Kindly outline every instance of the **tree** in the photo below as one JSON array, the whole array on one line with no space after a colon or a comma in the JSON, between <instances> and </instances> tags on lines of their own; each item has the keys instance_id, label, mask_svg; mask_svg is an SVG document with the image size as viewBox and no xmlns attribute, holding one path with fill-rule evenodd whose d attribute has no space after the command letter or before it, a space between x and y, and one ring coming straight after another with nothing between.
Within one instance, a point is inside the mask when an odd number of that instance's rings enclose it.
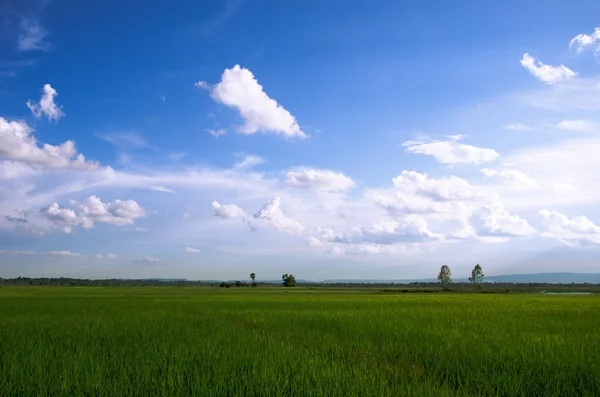
<instances>
[{"instance_id":1,"label":"tree","mask_svg":"<svg viewBox=\"0 0 600 397\"><path fill-rule=\"evenodd\" d=\"M256 275L253 271L250 275L250 277L252 281L252 287L256 287L257 285L255 280L256 276Z\"/></svg>"},{"instance_id":2,"label":"tree","mask_svg":"<svg viewBox=\"0 0 600 397\"><path fill-rule=\"evenodd\" d=\"M438 279L442 285L446 286L452 282L451 277L451 270L448 265L443 265L440 270L440 272L437 278L439 278Z\"/></svg>"},{"instance_id":3,"label":"tree","mask_svg":"<svg viewBox=\"0 0 600 397\"><path fill-rule=\"evenodd\" d=\"M226 284L224 281L220 283L220 287L223 288L227 287L226 286Z\"/></svg>"},{"instance_id":4,"label":"tree","mask_svg":"<svg viewBox=\"0 0 600 397\"><path fill-rule=\"evenodd\" d=\"M296 285L296 280L293 274L285 274L283 276L282 274L283 286L286 287L295 287Z\"/></svg>"},{"instance_id":5,"label":"tree","mask_svg":"<svg viewBox=\"0 0 600 397\"><path fill-rule=\"evenodd\" d=\"M235 285L236 287L240 287L244 284L240 281L238 280L236 282L235 280Z\"/></svg>"},{"instance_id":6,"label":"tree","mask_svg":"<svg viewBox=\"0 0 600 397\"><path fill-rule=\"evenodd\" d=\"M477 264L472 271L469 280L472 284L478 284L482 282L484 278L484 275L482 271L482 267L478 264Z\"/></svg>"}]
</instances>

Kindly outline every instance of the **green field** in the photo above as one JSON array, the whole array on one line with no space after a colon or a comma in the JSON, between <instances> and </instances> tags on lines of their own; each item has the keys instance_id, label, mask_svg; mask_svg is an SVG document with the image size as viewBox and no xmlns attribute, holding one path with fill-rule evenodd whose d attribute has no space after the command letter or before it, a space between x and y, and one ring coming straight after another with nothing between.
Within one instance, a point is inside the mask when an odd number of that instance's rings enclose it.
<instances>
[{"instance_id":1,"label":"green field","mask_svg":"<svg viewBox=\"0 0 600 397\"><path fill-rule=\"evenodd\" d=\"M284 395L307 396L600 396L600 296L551 296L516 294L393 294L376 290L230 289L207 288L7 287L0 289L0 396L86 395L137 396L273 396Z\"/></svg>"}]
</instances>

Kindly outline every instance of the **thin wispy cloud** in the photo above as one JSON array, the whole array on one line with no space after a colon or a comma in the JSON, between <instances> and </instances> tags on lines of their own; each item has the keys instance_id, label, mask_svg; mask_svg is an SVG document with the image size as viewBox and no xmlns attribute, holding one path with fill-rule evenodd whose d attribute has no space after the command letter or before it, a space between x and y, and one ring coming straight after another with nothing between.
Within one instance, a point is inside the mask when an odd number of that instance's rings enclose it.
<instances>
[{"instance_id":1,"label":"thin wispy cloud","mask_svg":"<svg viewBox=\"0 0 600 397\"><path fill-rule=\"evenodd\" d=\"M245 0L229 0L225 2L225 6L223 10L215 17L203 26L201 33L204 35L209 35L216 31L219 28L227 23L238 11L243 4Z\"/></svg>"},{"instance_id":2,"label":"thin wispy cloud","mask_svg":"<svg viewBox=\"0 0 600 397\"><path fill-rule=\"evenodd\" d=\"M138 149L151 148L151 146L143 135L136 131L129 131L125 132L116 132L96 135L101 139L121 149Z\"/></svg>"},{"instance_id":3,"label":"thin wispy cloud","mask_svg":"<svg viewBox=\"0 0 600 397\"><path fill-rule=\"evenodd\" d=\"M36 19L24 18L21 23L20 30L21 30L18 36L17 46L18 50L22 52L39 50L40 51L48 51L52 47L45 39L49 32L43 27L39 23Z\"/></svg>"}]
</instances>

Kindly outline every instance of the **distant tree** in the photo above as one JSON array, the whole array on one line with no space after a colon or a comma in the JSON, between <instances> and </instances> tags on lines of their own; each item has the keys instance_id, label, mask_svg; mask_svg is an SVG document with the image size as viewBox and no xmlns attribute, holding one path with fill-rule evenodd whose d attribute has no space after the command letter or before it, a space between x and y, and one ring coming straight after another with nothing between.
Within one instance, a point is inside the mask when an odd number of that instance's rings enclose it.
<instances>
[{"instance_id":1,"label":"distant tree","mask_svg":"<svg viewBox=\"0 0 600 397\"><path fill-rule=\"evenodd\" d=\"M295 287L296 285L296 280L293 274L285 274L283 276L282 274L283 286L286 287Z\"/></svg>"},{"instance_id":2,"label":"distant tree","mask_svg":"<svg viewBox=\"0 0 600 397\"><path fill-rule=\"evenodd\" d=\"M224 281L220 283L220 288L225 288L226 287L226 283Z\"/></svg>"},{"instance_id":3,"label":"distant tree","mask_svg":"<svg viewBox=\"0 0 600 397\"><path fill-rule=\"evenodd\" d=\"M236 282L235 280L235 285L236 287L240 287L244 284L240 281L238 280Z\"/></svg>"},{"instance_id":4,"label":"distant tree","mask_svg":"<svg viewBox=\"0 0 600 397\"><path fill-rule=\"evenodd\" d=\"M451 277L451 270L448 265L443 265L440 270L438 277L437 277L441 284L445 286L446 286L452 282Z\"/></svg>"},{"instance_id":5,"label":"distant tree","mask_svg":"<svg viewBox=\"0 0 600 397\"><path fill-rule=\"evenodd\" d=\"M256 275L253 271L250 275L250 277L252 281L252 287L256 287L257 285L255 280L256 276Z\"/></svg>"},{"instance_id":6,"label":"distant tree","mask_svg":"<svg viewBox=\"0 0 600 397\"><path fill-rule=\"evenodd\" d=\"M483 275L482 267L478 264L477 264L472 271L469 280L472 284L478 284L482 282L484 278L484 273Z\"/></svg>"}]
</instances>

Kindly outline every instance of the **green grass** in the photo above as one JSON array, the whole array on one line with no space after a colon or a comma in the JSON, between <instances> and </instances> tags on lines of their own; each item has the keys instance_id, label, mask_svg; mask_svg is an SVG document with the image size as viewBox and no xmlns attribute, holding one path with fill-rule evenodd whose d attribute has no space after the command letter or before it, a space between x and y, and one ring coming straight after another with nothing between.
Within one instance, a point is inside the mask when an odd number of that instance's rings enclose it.
<instances>
[{"instance_id":1,"label":"green grass","mask_svg":"<svg viewBox=\"0 0 600 397\"><path fill-rule=\"evenodd\" d=\"M0 396L45 396L49 395L90 396L185 396L404 396L600 396L600 296L551 296L508 294L391 294L373 290L231 289L197 288L7 287L0 289Z\"/></svg>"}]
</instances>

